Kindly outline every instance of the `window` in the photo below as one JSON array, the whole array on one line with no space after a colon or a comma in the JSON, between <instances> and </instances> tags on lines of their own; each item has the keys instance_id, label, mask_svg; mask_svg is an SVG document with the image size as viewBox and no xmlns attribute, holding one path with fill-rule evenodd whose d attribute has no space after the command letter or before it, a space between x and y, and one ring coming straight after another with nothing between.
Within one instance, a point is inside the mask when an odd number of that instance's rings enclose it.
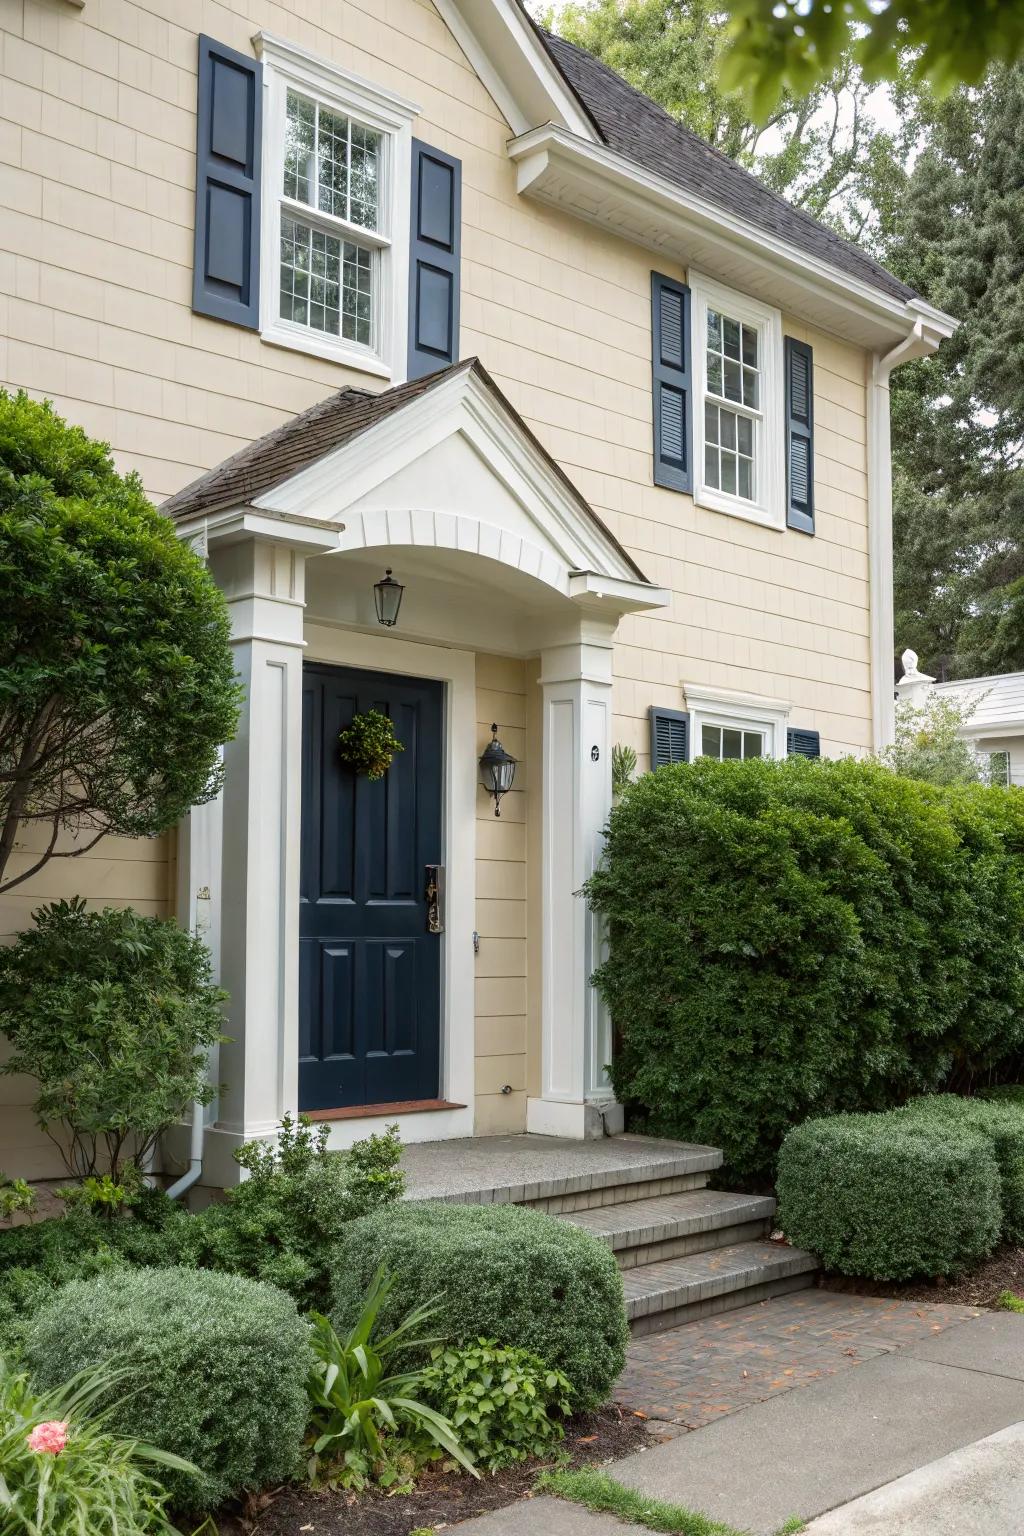
<instances>
[{"instance_id":1,"label":"window","mask_svg":"<svg viewBox=\"0 0 1024 1536\"><path fill-rule=\"evenodd\" d=\"M724 761L765 757L780 758L787 756L787 723L790 707L787 702L708 688L703 685L687 684L685 688L686 701L690 714L694 753Z\"/></svg>"},{"instance_id":2,"label":"window","mask_svg":"<svg viewBox=\"0 0 1024 1536\"><path fill-rule=\"evenodd\" d=\"M265 80L261 333L264 340L309 351L394 380L404 370L407 296L409 201L412 105L305 52L264 34L260 38Z\"/></svg>"},{"instance_id":3,"label":"window","mask_svg":"<svg viewBox=\"0 0 1024 1536\"><path fill-rule=\"evenodd\" d=\"M780 527L784 525L784 460L782 390L781 317L779 312L691 274L696 386L696 500L703 505Z\"/></svg>"},{"instance_id":4,"label":"window","mask_svg":"<svg viewBox=\"0 0 1024 1536\"><path fill-rule=\"evenodd\" d=\"M706 723L702 725L701 755L714 757L721 761L746 759L765 756L765 733L761 730L745 730L740 728Z\"/></svg>"},{"instance_id":5,"label":"window","mask_svg":"<svg viewBox=\"0 0 1024 1536\"><path fill-rule=\"evenodd\" d=\"M991 785L1001 787L1009 787L1011 783L1011 772L1010 753L1006 751L996 751L988 754L988 780Z\"/></svg>"}]
</instances>

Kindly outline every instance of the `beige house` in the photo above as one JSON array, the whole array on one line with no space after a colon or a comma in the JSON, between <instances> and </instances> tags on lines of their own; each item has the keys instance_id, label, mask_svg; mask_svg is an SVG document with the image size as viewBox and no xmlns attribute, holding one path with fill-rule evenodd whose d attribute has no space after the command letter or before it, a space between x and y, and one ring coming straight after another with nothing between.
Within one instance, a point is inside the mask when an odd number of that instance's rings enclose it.
<instances>
[{"instance_id":1,"label":"beige house","mask_svg":"<svg viewBox=\"0 0 1024 1536\"><path fill-rule=\"evenodd\" d=\"M83 860L54 863L2 902L0 931L13 934L41 900L75 892L202 926L231 999L217 1077L226 1087L205 1131L204 1179L228 1178L231 1149L299 1107L330 1122L335 1145L398 1117L406 1141L523 1130L584 1137L614 1126L608 1023L588 982L601 942L576 892L600 853L614 743L634 746L642 768L683 756L864 753L892 732L889 371L934 349L953 325L870 259L773 195L579 50L538 30L514 0L2 0L0 21L0 383L41 396L112 447L206 558L228 597L246 702L241 732L225 749L226 791L172 837L145 845L106 840ZM339 755L338 733L371 707L389 714L405 749L379 784L354 774ZM2 1079L0 1167L38 1176L56 1168L27 1111L32 1085ZM483 785L479 761L494 724L516 774L499 804Z\"/></svg>"}]
</instances>

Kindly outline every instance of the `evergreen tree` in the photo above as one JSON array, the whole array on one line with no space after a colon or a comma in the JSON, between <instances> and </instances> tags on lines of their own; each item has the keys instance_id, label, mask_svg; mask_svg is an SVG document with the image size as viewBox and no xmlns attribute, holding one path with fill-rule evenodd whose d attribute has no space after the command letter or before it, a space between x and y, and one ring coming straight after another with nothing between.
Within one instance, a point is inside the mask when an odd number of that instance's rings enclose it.
<instances>
[{"instance_id":1,"label":"evergreen tree","mask_svg":"<svg viewBox=\"0 0 1024 1536\"><path fill-rule=\"evenodd\" d=\"M936 358L899 369L893 380L896 644L919 650L927 669L944 679L1024 668L1024 148L1024 65L994 67L980 90L960 92L934 111L927 144L911 171L904 215L885 253L888 264L930 300L962 321L957 333L942 345Z\"/></svg>"}]
</instances>

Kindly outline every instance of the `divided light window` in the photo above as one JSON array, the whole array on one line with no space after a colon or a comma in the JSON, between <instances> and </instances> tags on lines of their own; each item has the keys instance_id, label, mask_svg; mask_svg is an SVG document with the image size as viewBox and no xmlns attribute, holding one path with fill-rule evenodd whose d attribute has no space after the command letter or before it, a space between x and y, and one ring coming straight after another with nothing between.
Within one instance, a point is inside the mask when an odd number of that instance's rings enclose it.
<instances>
[{"instance_id":1,"label":"divided light window","mask_svg":"<svg viewBox=\"0 0 1024 1536\"><path fill-rule=\"evenodd\" d=\"M372 350L377 347L381 252L389 243L380 231L385 151L384 134L289 87L287 92L280 236L280 319Z\"/></svg>"},{"instance_id":2,"label":"divided light window","mask_svg":"<svg viewBox=\"0 0 1024 1536\"><path fill-rule=\"evenodd\" d=\"M763 757L765 738L763 732L704 723L701 732L701 754L721 761L749 759Z\"/></svg>"},{"instance_id":3,"label":"divided light window","mask_svg":"<svg viewBox=\"0 0 1024 1536\"><path fill-rule=\"evenodd\" d=\"M710 307L707 311L704 422L704 484L709 487L752 502L757 500L757 441L761 412L760 341L758 328Z\"/></svg>"}]
</instances>

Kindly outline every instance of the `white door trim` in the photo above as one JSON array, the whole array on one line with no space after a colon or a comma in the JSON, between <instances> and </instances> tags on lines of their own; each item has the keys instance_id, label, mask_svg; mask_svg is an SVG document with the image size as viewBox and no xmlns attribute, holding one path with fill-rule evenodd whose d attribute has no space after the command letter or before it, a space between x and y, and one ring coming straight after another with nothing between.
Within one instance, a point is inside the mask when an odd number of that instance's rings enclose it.
<instances>
[{"instance_id":1,"label":"white door trim","mask_svg":"<svg viewBox=\"0 0 1024 1536\"><path fill-rule=\"evenodd\" d=\"M433 679L445 682L445 752L443 800L443 844L446 873L445 933L442 938L441 1075L443 1097L466 1108L401 1115L402 1142L436 1140L473 1135L475 1083L475 972L472 936L475 925L477 778L476 711L476 658L473 652L359 632L323 623L307 623L304 632L307 661ZM395 1115L330 1122L330 1147L341 1148L385 1128Z\"/></svg>"}]
</instances>

